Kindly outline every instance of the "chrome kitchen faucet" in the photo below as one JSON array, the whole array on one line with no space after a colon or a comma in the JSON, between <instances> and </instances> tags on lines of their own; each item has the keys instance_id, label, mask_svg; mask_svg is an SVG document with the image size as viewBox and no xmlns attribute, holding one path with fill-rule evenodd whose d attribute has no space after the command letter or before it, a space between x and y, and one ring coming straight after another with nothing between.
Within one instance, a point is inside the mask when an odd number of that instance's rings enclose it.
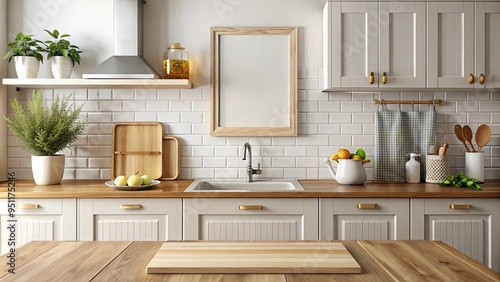
<instances>
[{"instance_id":1,"label":"chrome kitchen faucet","mask_svg":"<svg viewBox=\"0 0 500 282\"><path fill-rule=\"evenodd\" d=\"M253 169L252 164L252 155L251 146L247 141L244 145L244 153L243 160L246 160L247 160L247 178L247 182L253 182L253 174L262 174L262 170L260 168L260 163L258 163L258 167L257 169ZM248 161L246 157L246 156L247 150L249 154L249 156Z\"/></svg>"}]
</instances>

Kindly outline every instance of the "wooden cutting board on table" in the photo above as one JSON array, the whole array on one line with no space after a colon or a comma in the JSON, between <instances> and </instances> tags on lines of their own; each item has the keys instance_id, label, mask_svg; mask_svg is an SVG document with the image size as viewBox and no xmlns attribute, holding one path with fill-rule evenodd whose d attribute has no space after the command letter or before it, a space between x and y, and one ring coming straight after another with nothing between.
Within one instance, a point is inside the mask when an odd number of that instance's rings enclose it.
<instances>
[{"instance_id":1,"label":"wooden cutting board on table","mask_svg":"<svg viewBox=\"0 0 500 282\"><path fill-rule=\"evenodd\" d=\"M161 123L157 122L127 122L123 123L115 123L112 133L112 147L111 170L111 176L113 179L121 175L128 177L138 171L138 175L148 174L154 179L159 179L162 175L162 168L163 162L162 158L163 144L163 127Z\"/></svg>"},{"instance_id":2,"label":"wooden cutting board on table","mask_svg":"<svg viewBox=\"0 0 500 282\"><path fill-rule=\"evenodd\" d=\"M147 273L361 273L361 267L347 250L341 242L307 241L302 242L270 241L259 242L255 241L247 242L236 241L228 242L215 241L209 242L165 242L147 266Z\"/></svg>"}]
</instances>

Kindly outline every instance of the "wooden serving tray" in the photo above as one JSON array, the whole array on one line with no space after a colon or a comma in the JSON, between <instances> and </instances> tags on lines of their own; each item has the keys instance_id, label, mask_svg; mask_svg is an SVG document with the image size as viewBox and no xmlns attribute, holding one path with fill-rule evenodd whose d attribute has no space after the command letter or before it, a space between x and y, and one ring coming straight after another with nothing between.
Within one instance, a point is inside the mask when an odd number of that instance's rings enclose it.
<instances>
[{"instance_id":1,"label":"wooden serving tray","mask_svg":"<svg viewBox=\"0 0 500 282\"><path fill-rule=\"evenodd\" d=\"M180 146L179 141L176 137L170 136L163 136L162 149L163 149L162 154L163 152L162 163L162 176L158 180L174 180L178 178L180 173Z\"/></svg>"},{"instance_id":2,"label":"wooden serving tray","mask_svg":"<svg viewBox=\"0 0 500 282\"><path fill-rule=\"evenodd\" d=\"M148 174L154 179L159 179L162 175L163 127L161 123L157 122L127 122L125 123L116 123L113 128L112 137L111 176L113 179L120 175L129 176L135 174L136 171L139 171L139 175Z\"/></svg>"},{"instance_id":3,"label":"wooden serving tray","mask_svg":"<svg viewBox=\"0 0 500 282\"><path fill-rule=\"evenodd\" d=\"M361 273L361 267L347 250L341 242L310 241L298 242L268 241L236 242L207 241L203 242L165 242L147 266L147 273Z\"/></svg>"}]
</instances>

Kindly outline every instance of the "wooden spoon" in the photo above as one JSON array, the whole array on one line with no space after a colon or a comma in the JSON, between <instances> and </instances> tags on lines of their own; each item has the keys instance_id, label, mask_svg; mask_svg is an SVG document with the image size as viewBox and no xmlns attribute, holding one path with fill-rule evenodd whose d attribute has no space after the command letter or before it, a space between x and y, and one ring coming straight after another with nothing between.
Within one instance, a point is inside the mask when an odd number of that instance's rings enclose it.
<instances>
[{"instance_id":1,"label":"wooden spoon","mask_svg":"<svg viewBox=\"0 0 500 282\"><path fill-rule=\"evenodd\" d=\"M483 124L477 129L475 139L478 146L478 152L481 152L481 149L489 143L492 134L491 129L488 125L484 124Z\"/></svg>"},{"instance_id":2,"label":"wooden spoon","mask_svg":"<svg viewBox=\"0 0 500 282\"><path fill-rule=\"evenodd\" d=\"M471 152L470 151L467 145L463 136L463 130L460 124L456 124L454 128L455 134L459 141L461 141L464 146L465 147L467 152Z\"/></svg>"},{"instance_id":3,"label":"wooden spoon","mask_svg":"<svg viewBox=\"0 0 500 282\"><path fill-rule=\"evenodd\" d=\"M472 143L472 140L473 136L471 128L467 125L466 124L463 128L463 138L470 144L472 151L472 152L476 152L476 151Z\"/></svg>"}]
</instances>

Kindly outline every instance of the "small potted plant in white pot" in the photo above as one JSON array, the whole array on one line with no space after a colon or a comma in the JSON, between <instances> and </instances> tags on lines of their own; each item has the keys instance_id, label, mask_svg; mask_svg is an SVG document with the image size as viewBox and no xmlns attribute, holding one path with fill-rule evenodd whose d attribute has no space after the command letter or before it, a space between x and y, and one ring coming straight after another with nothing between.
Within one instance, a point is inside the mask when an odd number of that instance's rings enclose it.
<instances>
[{"instance_id":1,"label":"small potted plant in white pot","mask_svg":"<svg viewBox=\"0 0 500 282\"><path fill-rule=\"evenodd\" d=\"M6 45L7 50L3 58L4 59L8 58L8 62L11 62L12 58L14 58L16 71L18 78L37 78L39 70L40 63L43 63L43 56L42 54L45 50L46 45L41 41L33 38L34 35L25 35L20 31L16 36L14 40Z\"/></svg>"},{"instance_id":2,"label":"small potted plant in white pot","mask_svg":"<svg viewBox=\"0 0 500 282\"><path fill-rule=\"evenodd\" d=\"M57 30L50 31L46 29L44 29L52 38L52 40L44 41L47 45L47 59L51 61L51 69L53 76L57 79L68 78L70 77L75 64L76 63L80 64L80 53L82 53L77 45L72 45L66 38L70 37L69 33L60 35L59 31Z\"/></svg>"},{"instance_id":3,"label":"small potted plant in white pot","mask_svg":"<svg viewBox=\"0 0 500 282\"><path fill-rule=\"evenodd\" d=\"M14 120L4 116L9 128L19 140L23 148L32 153L32 170L35 183L39 185L48 185L59 184L62 180L64 172L65 160L65 154L57 154L77 140L86 128L87 120L79 121L80 115L83 105L75 109L68 103L71 95L61 98L57 95L49 107L45 107L41 90L37 91L33 90L32 96L27 103L26 110L15 98L11 100L11 105L13 110Z\"/></svg>"}]
</instances>

